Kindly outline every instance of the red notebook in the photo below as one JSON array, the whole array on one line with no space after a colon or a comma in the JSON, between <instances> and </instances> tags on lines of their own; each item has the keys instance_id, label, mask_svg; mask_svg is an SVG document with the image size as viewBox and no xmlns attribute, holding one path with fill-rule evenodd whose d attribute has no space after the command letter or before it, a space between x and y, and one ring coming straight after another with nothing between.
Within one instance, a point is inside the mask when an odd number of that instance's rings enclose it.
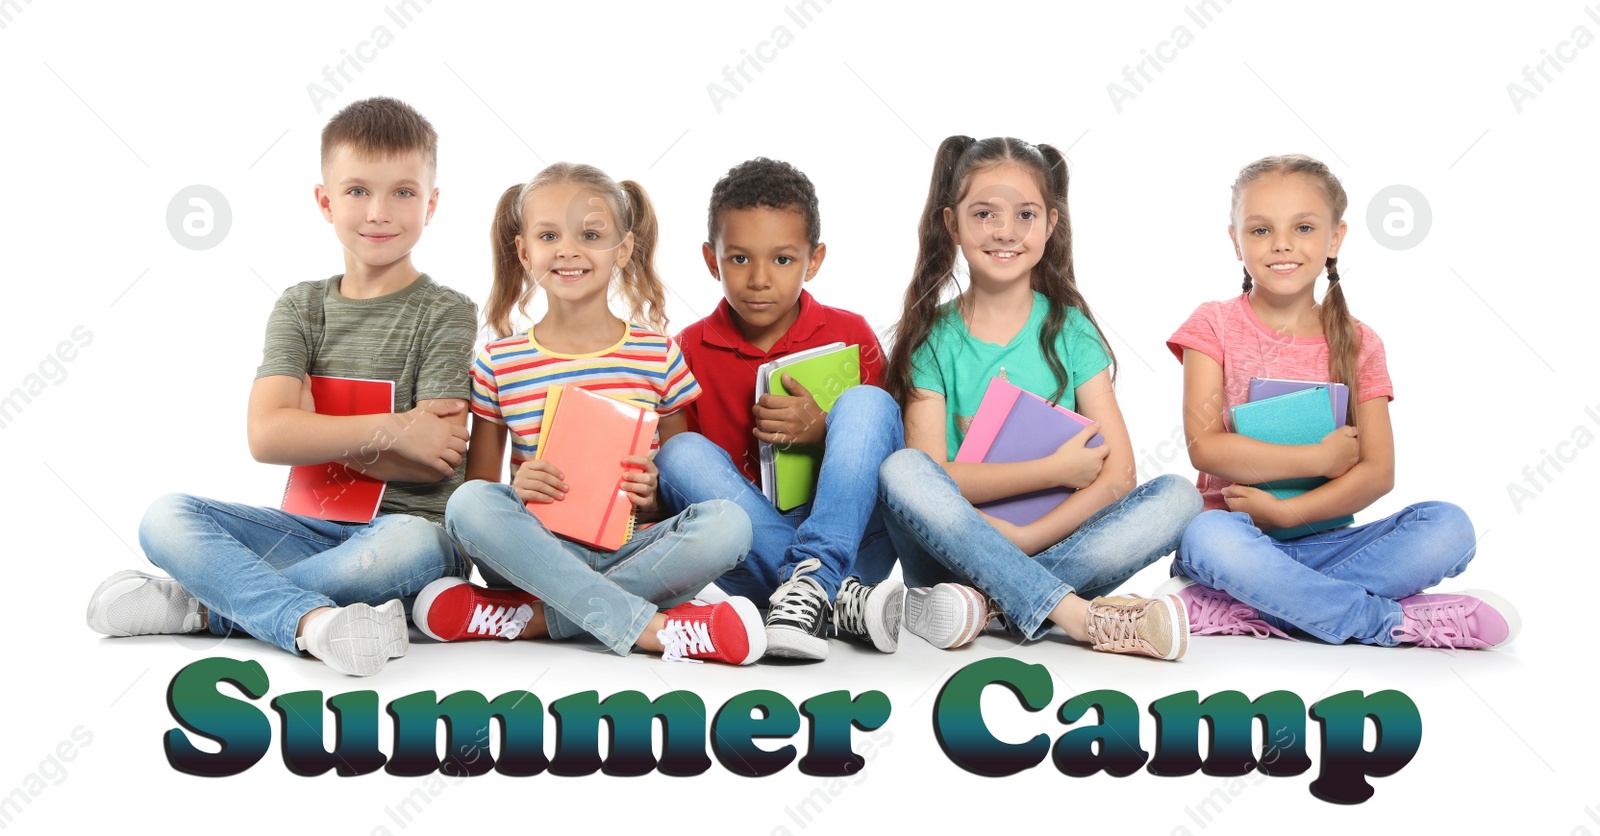
<instances>
[{"instance_id":1,"label":"red notebook","mask_svg":"<svg viewBox=\"0 0 1600 836\"><path fill-rule=\"evenodd\" d=\"M616 550L631 539L635 526L634 508L621 484L625 468L620 461L625 457L648 455L660 417L655 411L579 388L559 385L551 386L546 401L547 412L535 457L552 462L561 471L569 489L563 499L548 503L528 502L526 507L552 532L580 543L605 550Z\"/></svg>"},{"instance_id":2,"label":"red notebook","mask_svg":"<svg viewBox=\"0 0 1600 836\"><path fill-rule=\"evenodd\" d=\"M292 467L281 504L282 510L299 515L334 521L361 523L370 522L378 512L386 484L335 462L328 463ZM314 376L309 381L317 414L345 416L393 412L393 381Z\"/></svg>"}]
</instances>

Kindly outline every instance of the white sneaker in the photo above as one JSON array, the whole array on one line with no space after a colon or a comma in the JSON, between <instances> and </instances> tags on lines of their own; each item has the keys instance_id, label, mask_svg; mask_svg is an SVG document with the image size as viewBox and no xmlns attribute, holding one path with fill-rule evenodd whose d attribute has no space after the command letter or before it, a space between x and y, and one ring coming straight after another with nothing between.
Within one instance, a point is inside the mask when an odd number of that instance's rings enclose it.
<instances>
[{"instance_id":1,"label":"white sneaker","mask_svg":"<svg viewBox=\"0 0 1600 836\"><path fill-rule=\"evenodd\" d=\"M994 613L983 594L972 587L953 583L940 583L933 587L908 588L905 592L905 629L923 638L936 647L951 649L967 645L985 630Z\"/></svg>"},{"instance_id":2,"label":"white sneaker","mask_svg":"<svg viewBox=\"0 0 1600 836\"><path fill-rule=\"evenodd\" d=\"M193 633L203 629L199 603L176 579L154 576L131 569L113 574L98 586L91 597L86 614L87 625L101 634L123 637L140 635Z\"/></svg>"},{"instance_id":3,"label":"white sneaker","mask_svg":"<svg viewBox=\"0 0 1600 836\"><path fill-rule=\"evenodd\" d=\"M403 604L398 598L375 607L360 603L332 609L309 622L296 645L343 674L365 676L375 674L383 668L388 659L403 656L409 648L409 634Z\"/></svg>"}]
</instances>

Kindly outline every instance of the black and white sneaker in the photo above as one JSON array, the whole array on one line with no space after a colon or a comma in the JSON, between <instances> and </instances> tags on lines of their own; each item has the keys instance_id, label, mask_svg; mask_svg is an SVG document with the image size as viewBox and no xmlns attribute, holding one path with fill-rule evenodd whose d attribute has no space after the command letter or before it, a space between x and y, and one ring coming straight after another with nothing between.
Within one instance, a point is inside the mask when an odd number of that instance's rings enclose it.
<instances>
[{"instance_id":1,"label":"black and white sneaker","mask_svg":"<svg viewBox=\"0 0 1600 836\"><path fill-rule=\"evenodd\" d=\"M876 584L864 585L854 576L844 579L835 600L832 619L835 629L842 635L852 636L869 641L881 652L892 653L897 650L906 588L899 580L887 579Z\"/></svg>"},{"instance_id":2,"label":"black and white sneaker","mask_svg":"<svg viewBox=\"0 0 1600 836\"><path fill-rule=\"evenodd\" d=\"M795 565L789 578L776 589L769 600L770 606L766 621L767 655L808 660L822 660L827 657L828 647L824 631L830 621L831 606L824 590L810 574L820 568L820 560L812 558Z\"/></svg>"}]
</instances>

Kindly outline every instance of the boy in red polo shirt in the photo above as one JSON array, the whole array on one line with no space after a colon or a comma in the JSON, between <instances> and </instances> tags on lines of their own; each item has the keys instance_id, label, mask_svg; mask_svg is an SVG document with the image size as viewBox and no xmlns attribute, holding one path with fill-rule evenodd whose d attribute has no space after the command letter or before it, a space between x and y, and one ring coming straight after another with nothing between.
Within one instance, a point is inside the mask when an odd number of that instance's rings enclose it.
<instances>
[{"instance_id":1,"label":"boy in red polo shirt","mask_svg":"<svg viewBox=\"0 0 1600 836\"><path fill-rule=\"evenodd\" d=\"M661 496L675 509L714 498L734 500L748 513L755 536L746 560L715 582L727 594L771 600L766 625L769 655L818 660L827 657L827 628L871 641L882 652L897 650L905 586L886 578L896 558L877 507L877 471L885 457L904 446L899 406L879 387L884 355L873 331L862 316L818 303L802 287L817 274L824 257L817 196L808 177L788 163L759 158L735 166L714 187L708 215L709 240L702 248L707 266L726 296L711 315L686 327L677 337L685 360L705 391L688 409L690 431L670 438L657 453ZM769 360L837 341L860 346L862 385L844 391L830 412L823 412L804 388L786 376L783 384L794 396L765 395L758 405L754 397L758 367ZM759 443L824 445L823 464L812 502L780 513L759 490Z\"/></svg>"}]
</instances>

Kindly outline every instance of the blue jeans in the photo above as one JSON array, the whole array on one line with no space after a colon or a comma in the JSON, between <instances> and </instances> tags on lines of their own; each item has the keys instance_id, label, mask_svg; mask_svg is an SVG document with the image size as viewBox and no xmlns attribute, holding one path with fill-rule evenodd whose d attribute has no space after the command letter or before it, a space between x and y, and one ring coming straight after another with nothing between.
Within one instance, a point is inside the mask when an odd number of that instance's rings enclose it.
<instances>
[{"instance_id":1,"label":"blue jeans","mask_svg":"<svg viewBox=\"0 0 1600 836\"><path fill-rule=\"evenodd\" d=\"M295 638L300 618L313 609L359 603L378 604L396 598L411 599L431 580L464 573L464 564L441 527L419 516L385 513L367 524L340 523L290 514L277 509L222 502L180 494L169 494L155 501L144 515L139 532L140 543L152 563L164 570L208 608L209 632L224 636L237 629L296 654Z\"/></svg>"},{"instance_id":2,"label":"blue jeans","mask_svg":"<svg viewBox=\"0 0 1600 836\"><path fill-rule=\"evenodd\" d=\"M696 504L673 517L640 531L616 552L594 549L554 535L527 509L510 484L468 481L456 490L447 505L446 528L450 537L475 562L489 583L515 586L542 599L550 638L562 639L589 632L615 653L627 655L658 610L688 601L716 577L736 565L751 545L749 522L734 503L717 501Z\"/></svg>"},{"instance_id":3,"label":"blue jeans","mask_svg":"<svg viewBox=\"0 0 1600 836\"><path fill-rule=\"evenodd\" d=\"M979 515L944 468L919 450L907 449L888 457L879 474L888 530L899 554L906 585L918 588L948 581L974 586L994 601L1014 629L1030 640L1041 638L1050 630L1049 613L1070 592L1088 600L1108 593L1130 577L1176 548L1185 528L1202 509L1202 499L1193 484L1169 473L1141 485L1092 515L1067 538L1033 556L1026 555Z\"/></svg>"},{"instance_id":4,"label":"blue jeans","mask_svg":"<svg viewBox=\"0 0 1600 836\"><path fill-rule=\"evenodd\" d=\"M734 465L727 452L697 433L680 433L662 445L655 460L660 471L661 495L673 510L712 499L731 500L744 510L752 525L752 547L744 562L715 581L728 594L746 596L763 605L797 563L810 558L820 559L821 567L812 574L832 600L843 578L855 574L866 584L885 579L896 561L893 546L887 536L877 501L876 472L885 458L903 446L903 427L898 406L886 392L870 385L845 390L826 417L826 442L813 502L780 513Z\"/></svg>"},{"instance_id":5,"label":"blue jeans","mask_svg":"<svg viewBox=\"0 0 1600 836\"><path fill-rule=\"evenodd\" d=\"M1475 535L1471 521L1459 507L1445 502L1424 502L1410 506L1385 519L1363 525L1314 533L1297 539L1278 541L1264 534L1246 513L1215 510L1200 514L1184 533L1174 568L1203 585L1223 591L1259 611L1265 621L1281 629L1297 628L1325 642L1340 643L1353 638L1363 643L1390 646L1397 644L1390 632L1403 624L1398 600L1417 593L1463 571L1475 554Z\"/></svg>"}]
</instances>

